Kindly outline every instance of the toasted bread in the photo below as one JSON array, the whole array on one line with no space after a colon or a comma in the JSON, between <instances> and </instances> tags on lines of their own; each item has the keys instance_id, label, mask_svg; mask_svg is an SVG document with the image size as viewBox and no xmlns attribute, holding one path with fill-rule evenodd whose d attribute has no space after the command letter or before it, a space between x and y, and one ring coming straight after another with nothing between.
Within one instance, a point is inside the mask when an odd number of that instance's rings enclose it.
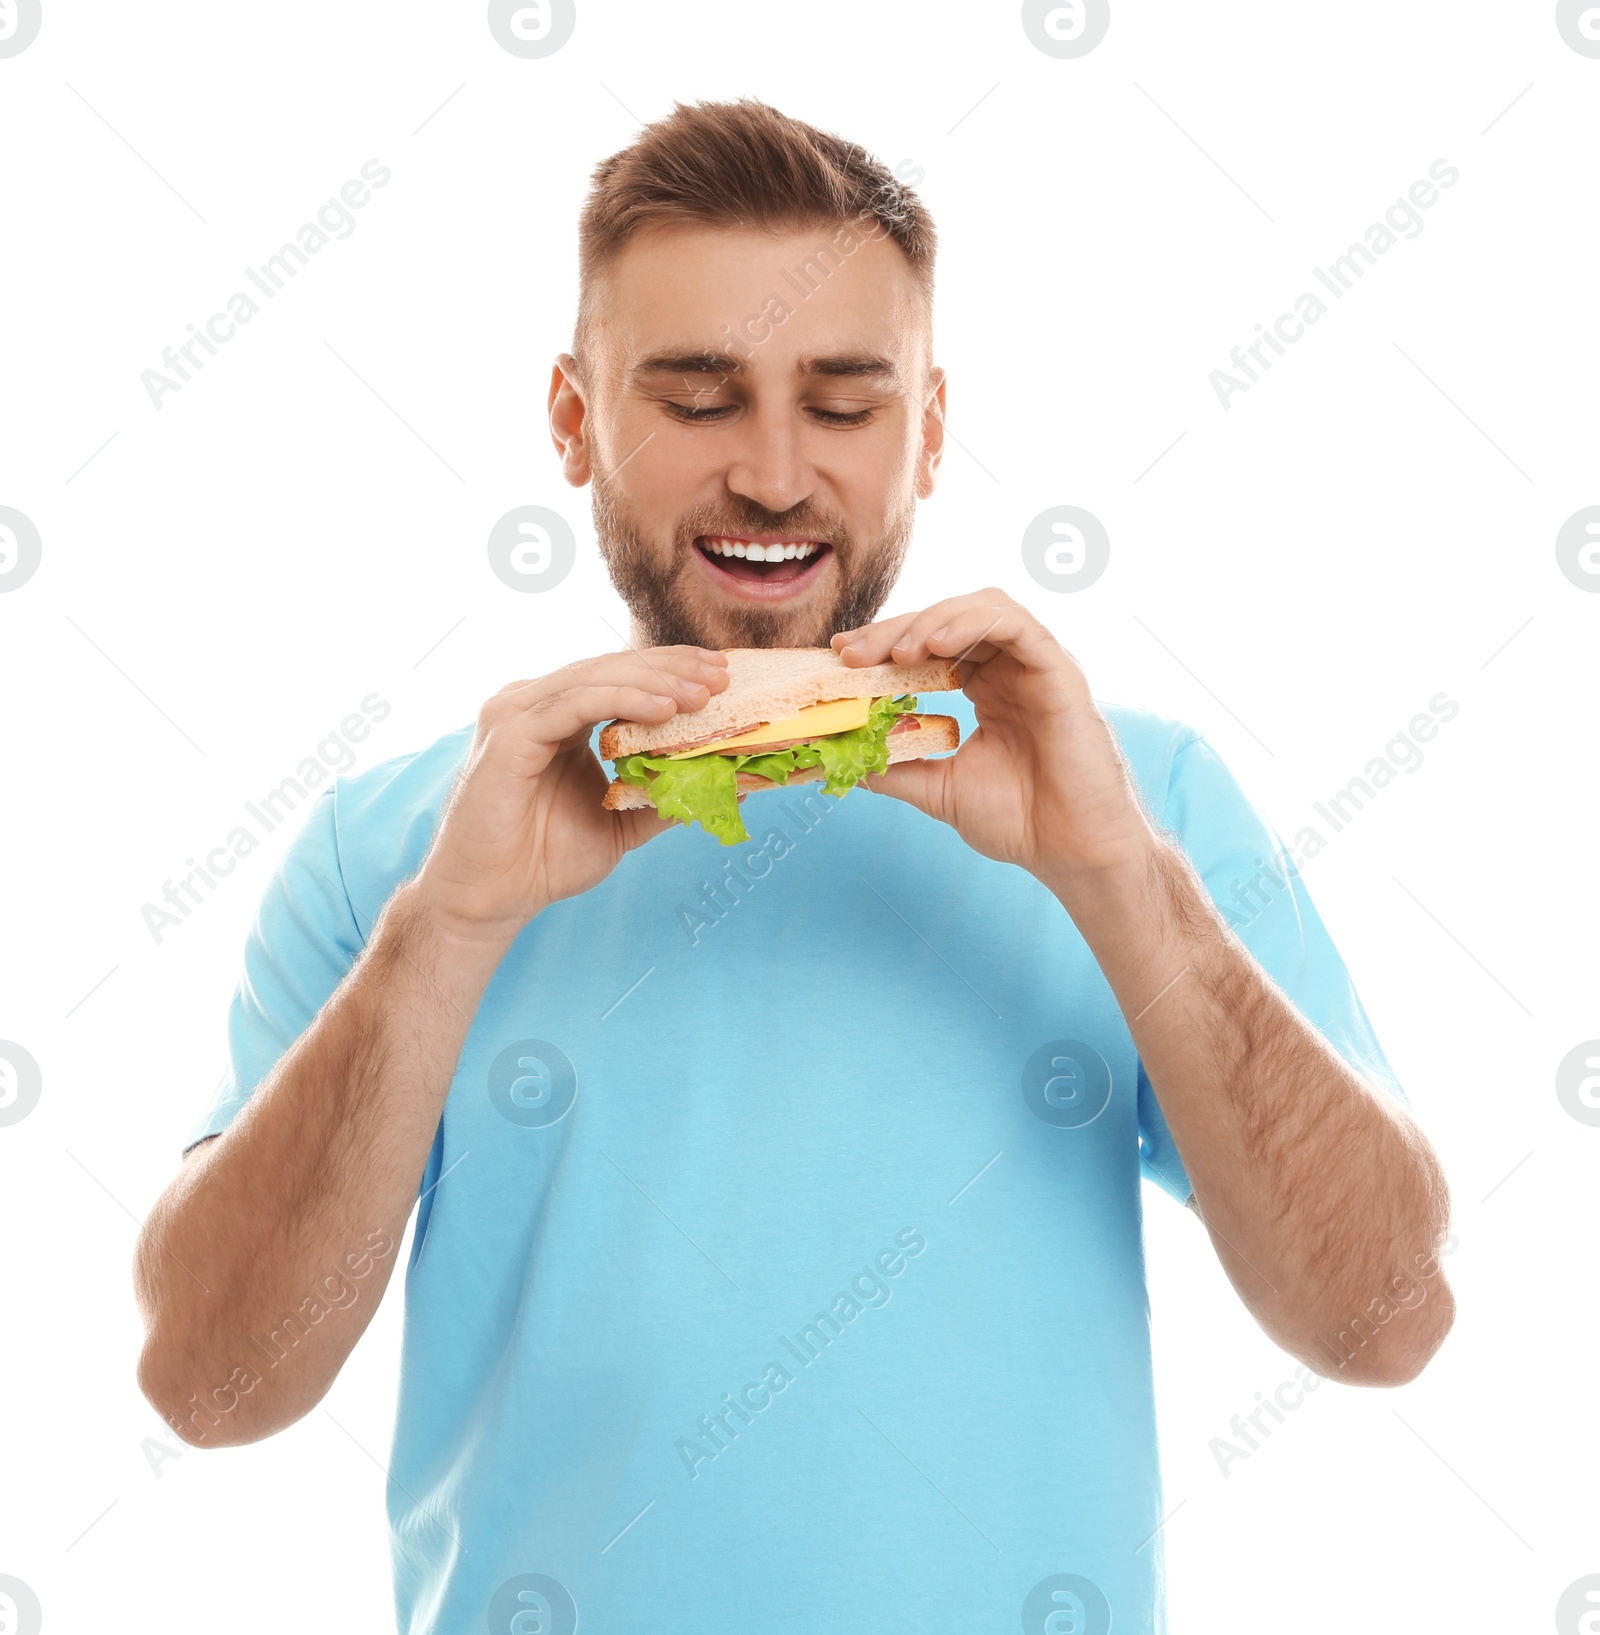
<instances>
[{"instance_id":1,"label":"toasted bread","mask_svg":"<svg viewBox=\"0 0 1600 1635\"><path fill-rule=\"evenodd\" d=\"M728 651L729 683L699 711L680 713L663 723L651 725L615 720L601 730L599 756L612 761L637 753L661 755L692 748L792 716L812 705L844 699L958 690L962 683L954 662L939 659L911 665L881 664L850 669L830 648L804 649L736 649Z\"/></svg>"}]
</instances>

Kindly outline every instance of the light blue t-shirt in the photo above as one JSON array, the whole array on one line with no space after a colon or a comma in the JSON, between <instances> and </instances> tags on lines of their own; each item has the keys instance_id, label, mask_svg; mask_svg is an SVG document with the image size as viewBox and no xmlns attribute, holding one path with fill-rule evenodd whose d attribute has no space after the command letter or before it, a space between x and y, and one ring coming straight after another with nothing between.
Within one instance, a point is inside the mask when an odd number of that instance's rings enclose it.
<instances>
[{"instance_id":1,"label":"light blue t-shirt","mask_svg":"<svg viewBox=\"0 0 1600 1635\"><path fill-rule=\"evenodd\" d=\"M463 1050L426 1171L408 1276L400 1402L388 1489L400 1629L411 1634L571 1635L729 1635L925 1635L928 1630L1163 1631L1159 1482L1142 1239L1141 1174L1182 1203L1191 1186L1108 985L1060 903L1024 869L984 860L944 824L861 789L839 801L803 786L745 801L750 843L726 850L701 830L678 827L631 853L599 887L544 911L518 938L487 990ZM393 889L420 865L471 738L466 730L325 791L265 894L230 1017L231 1072L191 1140L222 1131L340 982ZM1153 818L1175 835L1259 962L1347 1059L1399 1094L1342 962L1271 833L1208 744L1184 725L1115 706L1106 709ZM967 699L946 694L923 705L974 725Z\"/></svg>"}]
</instances>

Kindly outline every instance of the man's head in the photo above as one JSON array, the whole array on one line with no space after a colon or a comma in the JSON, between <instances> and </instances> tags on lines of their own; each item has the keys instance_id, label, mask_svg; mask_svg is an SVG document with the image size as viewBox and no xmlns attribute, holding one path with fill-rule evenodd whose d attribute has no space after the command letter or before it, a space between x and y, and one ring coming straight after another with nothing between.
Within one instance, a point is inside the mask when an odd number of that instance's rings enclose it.
<instances>
[{"instance_id":1,"label":"man's head","mask_svg":"<svg viewBox=\"0 0 1600 1635\"><path fill-rule=\"evenodd\" d=\"M580 304L573 353L558 360L550 387L550 425L569 482L592 482L595 525L608 568L644 644L691 642L709 646L824 645L833 631L869 621L894 584L908 544L916 499L930 494L942 445L943 377L930 361L934 225L914 193L860 149L754 101L678 108L599 166L580 222Z\"/></svg>"}]
</instances>

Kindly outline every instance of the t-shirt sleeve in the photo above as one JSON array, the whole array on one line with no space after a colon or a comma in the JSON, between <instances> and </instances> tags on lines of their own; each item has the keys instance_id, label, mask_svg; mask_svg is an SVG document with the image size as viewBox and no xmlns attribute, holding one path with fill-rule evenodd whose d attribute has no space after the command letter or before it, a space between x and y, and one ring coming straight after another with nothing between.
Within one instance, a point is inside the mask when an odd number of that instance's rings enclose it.
<instances>
[{"instance_id":1,"label":"t-shirt sleeve","mask_svg":"<svg viewBox=\"0 0 1600 1635\"><path fill-rule=\"evenodd\" d=\"M312 1022L358 956L365 941L345 892L338 852L334 786L320 794L267 886L245 945L243 972L228 1012L228 1066L211 1107L190 1133L185 1148L226 1129L264 1078Z\"/></svg>"},{"instance_id":2,"label":"t-shirt sleeve","mask_svg":"<svg viewBox=\"0 0 1600 1635\"><path fill-rule=\"evenodd\" d=\"M1256 960L1302 1014L1352 1067L1405 1104L1407 1099L1383 1053L1348 972L1323 923L1285 846L1247 798L1217 752L1200 736L1190 736L1175 750L1166 795L1153 815L1177 839L1223 916ZM1192 1191L1142 1062L1138 1071L1138 1101L1141 1131L1141 1166L1146 1176L1183 1203Z\"/></svg>"}]
</instances>

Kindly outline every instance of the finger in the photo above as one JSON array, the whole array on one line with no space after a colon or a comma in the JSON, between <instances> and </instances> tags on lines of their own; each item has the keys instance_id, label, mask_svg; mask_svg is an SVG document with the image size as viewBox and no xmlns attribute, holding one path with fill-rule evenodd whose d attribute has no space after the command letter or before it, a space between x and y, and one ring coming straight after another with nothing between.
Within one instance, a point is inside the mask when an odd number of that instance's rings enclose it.
<instances>
[{"instance_id":1,"label":"finger","mask_svg":"<svg viewBox=\"0 0 1600 1635\"><path fill-rule=\"evenodd\" d=\"M933 655L981 664L1003 651L1030 667L1059 664L1064 652L1059 643L1033 614L1008 598L1004 602L974 605L941 620L923 615L902 637L892 652L896 662L911 663Z\"/></svg>"},{"instance_id":2,"label":"finger","mask_svg":"<svg viewBox=\"0 0 1600 1635\"><path fill-rule=\"evenodd\" d=\"M499 723L510 730L514 742L543 745L563 745L568 740L581 741L599 723L618 717L645 724L659 724L671 719L678 711L677 701L668 695L649 692L640 686L580 686L546 695L529 707L517 711Z\"/></svg>"},{"instance_id":3,"label":"finger","mask_svg":"<svg viewBox=\"0 0 1600 1635\"><path fill-rule=\"evenodd\" d=\"M842 633L836 640L844 643L838 648L845 663L855 665L886 662L918 662L930 655L925 639L929 633L969 614L974 608L988 608L990 619L1000 605L1016 606L1004 592L991 588L958 597L945 599L922 611L876 622L853 632ZM943 652L938 656L954 656Z\"/></svg>"},{"instance_id":4,"label":"finger","mask_svg":"<svg viewBox=\"0 0 1600 1635\"><path fill-rule=\"evenodd\" d=\"M1014 605L977 604L940 619L932 612L904 635L893 653L897 663L917 662L926 657L962 657L979 664L1020 640L1031 617Z\"/></svg>"},{"instance_id":5,"label":"finger","mask_svg":"<svg viewBox=\"0 0 1600 1635\"><path fill-rule=\"evenodd\" d=\"M726 656L718 651L684 645L641 649L634 648L581 660L558 673L566 683L635 684L660 692L672 692L674 677L702 685L709 695L727 686L728 673Z\"/></svg>"},{"instance_id":6,"label":"finger","mask_svg":"<svg viewBox=\"0 0 1600 1635\"><path fill-rule=\"evenodd\" d=\"M672 698L680 710L698 710L727 685L727 667L720 654L715 661L699 659L697 650L679 648L619 652L579 661L549 675L507 690L500 695L511 708L536 708L545 697L582 685L627 686Z\"/></svg>"},{"instance_id":7,"label":"finger","mask_svg":"<svg viewBox=\"0 0 1600 1635\"><path fill-rule=\"evenodd\" d=\"M934 759L897 763L881 774L870 774L863 780L870 791L899 799L933 817L946 821L946 794L948 789L949 763L945 760Z\"/></svg>"},{"instance_id":8,"label":"finger","mask_svg":"<svg viewBox=\"0 0 1600 1635\"><path fill-rule=\"evenodd\" d=\"M829 642L847 666L858 666L884 662L894 643L918 616L914 613L907 613L835 634Z\"/></svg>"},{"instance_id":9,"label":"finger","mask_svg":"<svg viewBox=\"0 0 1600 1635\"><path fill-rule=\"evenodd\" d=\"M662 818L653 808L636 808L613 813L627 850L632 850L674 827L674 820Z\"/></svg>"}]
</instances>

